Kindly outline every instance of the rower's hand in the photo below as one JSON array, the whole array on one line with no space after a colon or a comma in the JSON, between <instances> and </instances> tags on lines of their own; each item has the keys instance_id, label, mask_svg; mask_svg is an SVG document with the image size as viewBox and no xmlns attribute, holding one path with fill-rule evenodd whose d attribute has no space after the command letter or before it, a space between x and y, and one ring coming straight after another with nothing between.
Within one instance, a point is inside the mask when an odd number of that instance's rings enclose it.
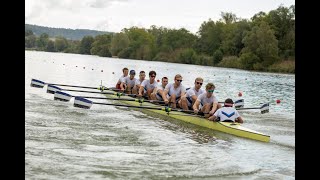
<instances>
[{"instance_id":1,"label":"rower's hand","mask_svg":"<svg viewBox=\"0 0 320 180\"><path fill-rule=\"evenodd\" d=\"M215 121L214 116L211 116L207 119L210 121Z\"/></svg>"},{"instance_id":2,"label":"rower's hand","mask_svg":"<svg viewBox=\"0 0 320 180\"><path fill-rule=\"evenodd\" d=\"M142 98L142 94L139 93L137 96L140 98Z\"/></svg>"},{"instance_id":3,"label":"rower's hand","mask_svg":"<svg viewBox=\"0 0 320 180\"><path fill-rule=\"evenodd\" d=\"M168 104L169 103L168 99L166 99L164 100L165 104Z\"/></svg>"},{"instance_id":4,"label":"rower's hand","mask_svg":"<svg viewBox=\"0 0 320 180\"><path fill-rule=\"evenodd\" d=\"M215 112L211 110L209 113L211 115L215 114L213 113Z\"/></svg>"},{"instance_id":5,"label":"rower's hand","mask_svg":"<svg viewBox=\"0 0 320 180\"><path fill-rule=\"evenodd\" d=\"M197 109L195 109L194 112L196 114L198 114L199 110Z\"/></svg>"}]
</instances>

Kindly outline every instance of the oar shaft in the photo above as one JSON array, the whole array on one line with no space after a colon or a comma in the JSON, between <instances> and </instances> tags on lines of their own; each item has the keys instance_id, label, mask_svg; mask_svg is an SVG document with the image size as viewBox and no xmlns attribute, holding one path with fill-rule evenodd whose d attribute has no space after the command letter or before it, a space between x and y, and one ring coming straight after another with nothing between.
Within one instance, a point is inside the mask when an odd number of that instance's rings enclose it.
<instances>
[{"instance_id":1,"label":"oar shaft","mask_svg":"<svg viewBox=\"0 0 320 180\"><path fill-rule=\"evenodd\" d=\"M127 101L131 101L142 102L140 103L145 102L155 103L159 102L157 103L161 102L159 103L163 102L164 104L164 101L152 100L138 99L134 99L118 98L113 98L101 97L97 97L81 96L77 96L79 97L93 99L101 99L114 100ZM74 95L73 97L75 97Z\"/></svg>"},{"instance_id":2,"label":"oar shaft","mask_svg":"<svg viewBox=\"0 0 320 180\"><path fill-rule=\"evenodd\" d=\"M50 83L46 83L49 85L55 85L59 86L74 87L81 88L94 89L98 89L100 88L94 87L80 86L72 85L58 84Z\"/></svg>"}]
</instances>

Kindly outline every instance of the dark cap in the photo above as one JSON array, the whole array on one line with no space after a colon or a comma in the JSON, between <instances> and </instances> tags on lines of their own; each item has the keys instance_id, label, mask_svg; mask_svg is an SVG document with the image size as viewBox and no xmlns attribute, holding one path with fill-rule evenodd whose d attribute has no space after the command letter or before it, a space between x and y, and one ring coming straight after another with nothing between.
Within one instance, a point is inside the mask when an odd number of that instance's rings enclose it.
<instances>
[{"instance_id":1,"label":"dark cap","mask_svg":"<svg viewBox=\"0 0 320 180\"><path fill-rule=\"evenodd\" d=\"M135 71L135 70L130 70L130 75L133 74L131 75L135 74L134 75L136 74Z\"/></svg>"}]
</instances>

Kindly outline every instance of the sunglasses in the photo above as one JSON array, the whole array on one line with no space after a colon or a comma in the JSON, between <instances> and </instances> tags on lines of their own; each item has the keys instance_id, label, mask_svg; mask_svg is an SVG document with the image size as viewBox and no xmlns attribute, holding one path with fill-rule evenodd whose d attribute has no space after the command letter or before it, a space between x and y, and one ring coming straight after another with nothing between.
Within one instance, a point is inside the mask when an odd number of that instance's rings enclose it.
<instances>
[{"instance_id":1,"label":"sunglasses","mask_svg":"<svg viewBox=\"0 0 320 180\"><path fill-rule=\"evenodd\" d=\"M214 88L213 90L208 90L209 94L210 93L214 92Z\"/></svg>"},{"instance_id":2,"label":"sunglasses","mask_svg":"<svg viewBox=\"0 0 320 180\"><path fill-rule=\"evenodd\" d=\"M195 83L202 85L204 83L198 82Z\"/></svg>"},{"instance_id":3,"label":"sunglasses","mask_svg":"<svg viewBox=\"0 0 320 180\"><path fill-rule=\"evenodd\" d=\"M153 77L153 78L157 76L151 76L149 77Z\"/></svg>"},{"instance_id":4,"label":"sunglasses","mask_svg":"<svg viewBox=\"0 0 320 180\"><path fill-rule=\"evenodd\" d=\"M177 80L178 82L182 82L184 80Z\"/></svg>"}]
</instances>

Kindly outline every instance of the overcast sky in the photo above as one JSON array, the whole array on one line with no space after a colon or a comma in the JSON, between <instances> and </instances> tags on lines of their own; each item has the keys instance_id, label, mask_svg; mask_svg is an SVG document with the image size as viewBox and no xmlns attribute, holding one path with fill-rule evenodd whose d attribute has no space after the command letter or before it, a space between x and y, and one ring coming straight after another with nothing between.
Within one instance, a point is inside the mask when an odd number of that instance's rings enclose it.
<instances>
[{"instance_id":1,"label":"overcast sky","mask_svg":"<svg viewBox=\"0 0 320 180\"><path fill-rule=\"evenodd\" d=\"M58 28L85 29L97 30L113 32L119 32L124 28L129 28L133 26L149 28L152 25L161 26L172 29L185 28L191 32L196 33L202 23L210 18L215 21L221 18L221 12L230 12L236 14L237 17L249 19L255 14L261 11L268 12L275 9L281 5L288 7L295 4L295 0L25 0L25 23Z\"/></svg>"}]
</instances>

